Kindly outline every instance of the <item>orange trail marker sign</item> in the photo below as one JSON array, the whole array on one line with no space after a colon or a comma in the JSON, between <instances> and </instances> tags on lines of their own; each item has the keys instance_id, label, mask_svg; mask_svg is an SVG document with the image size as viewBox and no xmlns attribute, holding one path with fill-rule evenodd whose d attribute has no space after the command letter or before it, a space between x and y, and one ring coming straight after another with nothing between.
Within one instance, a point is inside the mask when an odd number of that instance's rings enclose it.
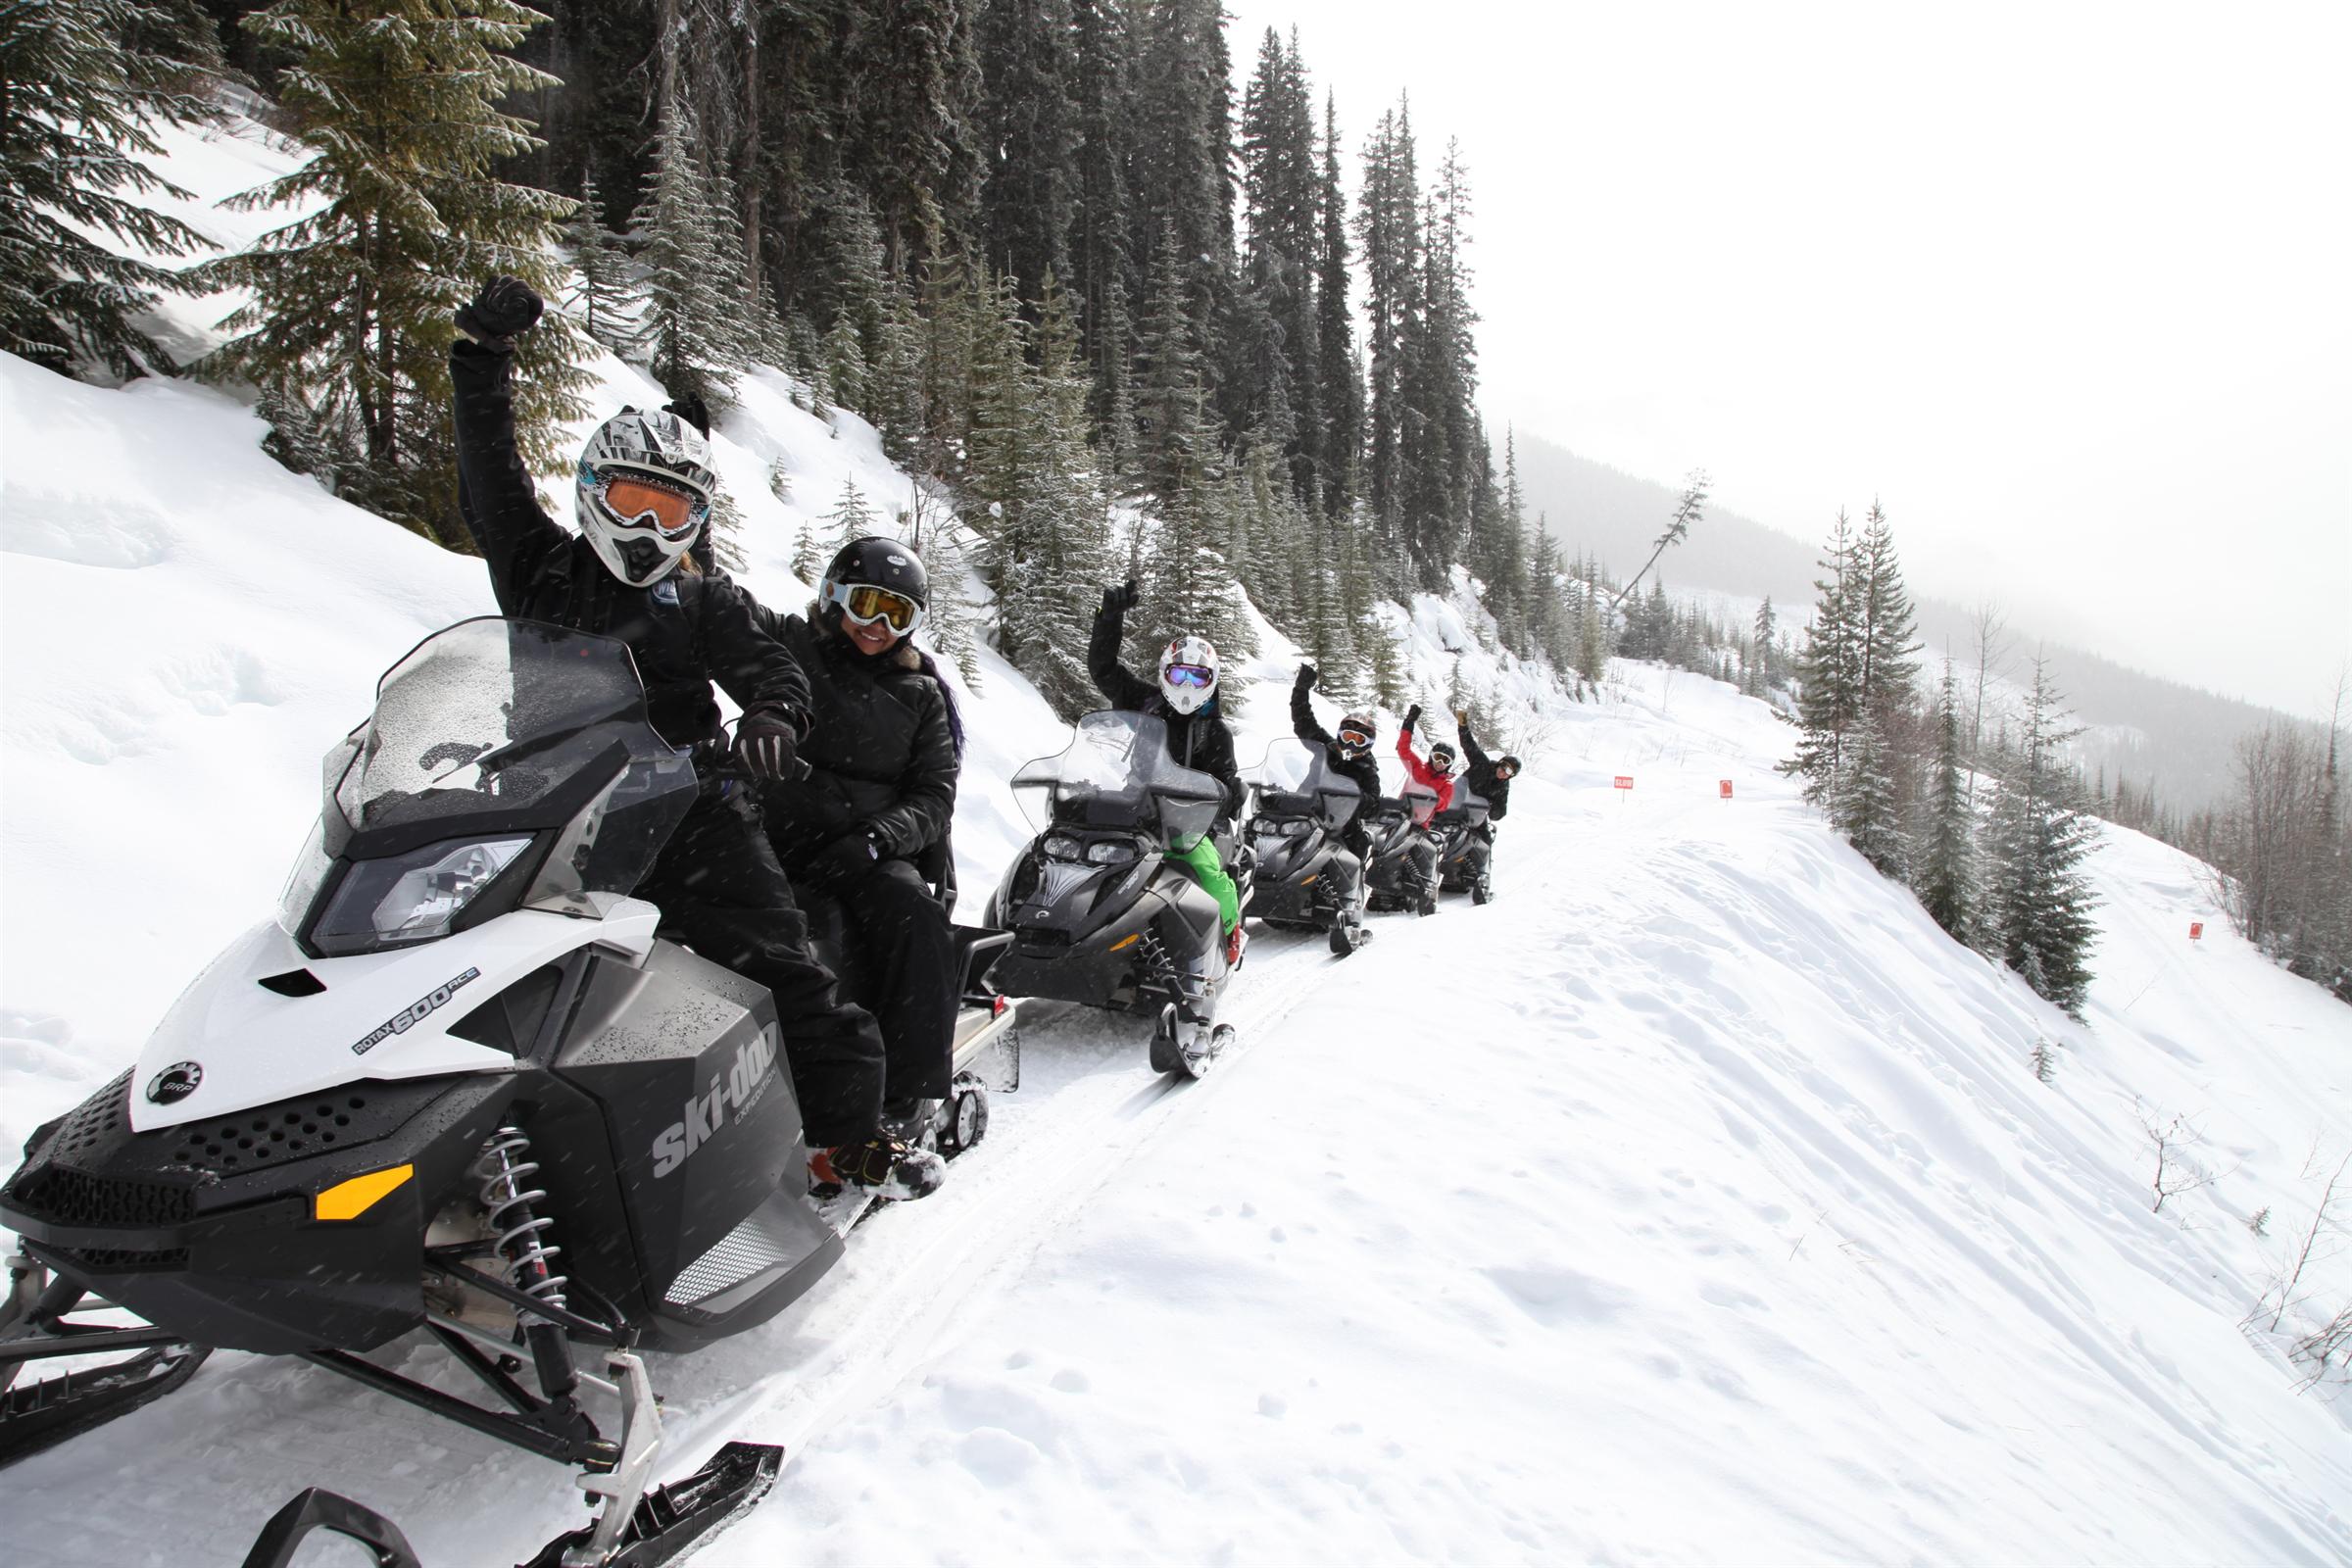
<instances>
[{"instance_id":1,"label":"orange trail marker sign","mask_svg":"<svg viewBox=\"0 0 2352 1568\"><path fill-rule=\"evenodd\" d=\"M1722 779L1719 784L1720 799L1728 801L1734 799L1734 784L1732 779Z\"/></svg>"},{"instance_id":2,"label":"orange trail marker sign","mask_svg":"<svg viewBox=\"0 0 2352 1568\"><path fill-rule=\"evenodd\" d=\"M2192 941L2202 940L2203 921L2191 921L2189 928L2189 936Z\"/></svg>"}]
</instances>

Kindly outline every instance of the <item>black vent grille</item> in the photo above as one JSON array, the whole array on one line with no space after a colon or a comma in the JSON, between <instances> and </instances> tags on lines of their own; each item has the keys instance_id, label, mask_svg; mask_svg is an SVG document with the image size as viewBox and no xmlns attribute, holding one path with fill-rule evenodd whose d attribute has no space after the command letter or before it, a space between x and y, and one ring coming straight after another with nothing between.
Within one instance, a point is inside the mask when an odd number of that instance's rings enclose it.
<instances>
[{"instance_id":1,"label":"black vent grille","mask_svg":"<svg viewBox=\"0 0 2352 1568\"><path fill-rule=\"evenodd\" d=\"M194 1217L194 1195L192 1187L92 1176L50 1163L26 1177L12 1190L11 1197L26 1210L59 1224L118 1228L144 1228L176 1225Z\"/></svg>"},{"instance_id":2,"label":"black vent grille","mask_svg":"<svg viewBox=\"0 0 2352 1568\"><path fill-rule=\"evenodd\" d=\"M64 1248L58 1250L91 1272L127 1271L145 1272L185 1269L190 1255L185 1248L152 1250Z\"/></svg>"},{"instance_id":3,"label":"black vent grille","mask_svg":"<svg viewBox=\"0 0 2352 1568\"><path fill-rule=\"evenodd\" d=\"M281 1159L316 1153L381 1135L388 1127L356 1125L368 1122L368 1093L321 1095L169 1130L177 1141L170 1155L174 1166L225 1176L258 1169Z\"/></svg>"},{"instance_id":4,"label":"black vent grille","mask_svg":"<svg viewBox=\"0 0 2352 1568\"><path fill-rule=\"evenodd\" d=\"M126 1070L94 1094L63 1121L49 1146L52 1159L72 1160L77 1155L91 1158L121 1140L127 1128L127 1098L130 1072Z\"/></svg>"}]
</instances>

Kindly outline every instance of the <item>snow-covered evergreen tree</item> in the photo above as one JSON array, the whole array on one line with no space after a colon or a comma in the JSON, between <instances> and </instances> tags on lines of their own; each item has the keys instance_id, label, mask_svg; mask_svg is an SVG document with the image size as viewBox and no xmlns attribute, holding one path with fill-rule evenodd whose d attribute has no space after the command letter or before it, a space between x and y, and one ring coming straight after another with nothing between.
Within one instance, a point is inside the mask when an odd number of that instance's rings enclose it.
<instances>
[{"instance_id":1,"label":"snow-covered evergreen tree","mask_svg":"<svg viewBox=\"0 0 2352 1568\"><path fill-rule=\"evenodd\" d=\"M139 203L150 192L182 198L188 194L156 174L147 162L162 152L151 127L157 122L188 119L194 107L174 89L167 63L123 46L122 37L147 8L132 0L19 0L0 9L0 348L63 372L88 362L123 378L172 366L169 355L132 321L159 294L178 287L175 273L149 261L119 254L88 237L99 231L158 256L185 256L210 244L185 224Z\"/></svg>"},{"instance_id":2,"label":"snow-covered evergreen tree","mask_svg":"<svg viewBox=\"0 0 2352 1568\"><path fill-rule=\"evenodd\" d=\"M528 123L499 110L500 100L555 81L508 54L544 16L508 0L281 0L243 19L243 27L293 54L279 78L280 104L294 133L318 153L299 169L233 201L245 209L306 204L310 210L242 253L205 264L191 274L197 287L246 289L250 299L223 323L235 335L203 363L207 373L275 390L281 407L312 397L342 438L347 496L457 547L468 542L456 514L446 362L454 311L491 274L513 273L555 300L563 282L553 248L570 201L495 177L495 164L537 147ZM582 415L584 340L558 310L517 344L516 412L524 455L540 472L556 472L571 454L560 449L558 424Z\"/></svg>"},{"instance_id":3,"label":"snow-covered evergreen tree","mask_svg":"<svg viewBox=\"0 0 2352 1568\"><path fill-rule=\"evenodd\" d=\"M1952 664L1947 660L1935 715L1937 748L1929 785L1926 832L1922 836L1913 885L1929 914L1955 940L1974 946L1977 934L1973 822L1964 776L1956 682Z\"/></svg>"},{"instance_id":4,"label":"snow-covered evergreen tree","mask_svg":"<svg viewBox=\"0 0 2352 1568\"><path fill-rule=\"evenodd\" d=\"M1839 512L1821 566L1828 574L1814 583L1819 599L1796 662L1798 742L1791 760L1781 764L1781 770L1803 776L1805 800L1817 806L1827 806L1838 785L1849 731L1862 711L1859 590L1851 527L1845 513Z\"/></svg>"},{"instance_id":5,"label":"snow-covered evergreen tree","mask_svg":"<svg viewBox=\"0 0 2352 1568\"><path fill-rule=\"evenodd\" d=\"M2097 901L2082 862L2096 842L2096 822L2084 811L2081 784L2061 750L2077 731L2062 726L2058 696L2044 660L2037 658L2017 746L2003 757L1987 832L1987 870L1984 911L1995 953L2038 994L2074 1014L2080 1012L2091 975L2086 961L2097 931L2090 914Z\"/></svg>"},{"instance_id":6,"label":"snow-covered evergreen tree","mask_svg":"<svg viewBox=\"0 0 2352 1568\"><path fill-rule=\"evenodd\" d=\"M725 254L721 239L735 231L733 216L722 209L699 152L692 116L680 105L665 112L657 138L652 176L632 220L632 235L645 275L647 302L637 347L673 398L693 394L714 402L725 397L748 361L745 314L736 284L742 269Z\"/></svg>"},{"instance_id":7,"label":"snow-covered evergreen tree","mask_svg":"<svg viewBox=\"0 0 2352 1568\"><path fill-rule=\"evenodd\" d=\"M630 308L631 296L625 252L619 238L605 225L601 197L591 172L583 172L580 203L566 231L580 284L570 300L588 336L615 354L626 354L634 346Z\"/></svg>"}]
</instances>

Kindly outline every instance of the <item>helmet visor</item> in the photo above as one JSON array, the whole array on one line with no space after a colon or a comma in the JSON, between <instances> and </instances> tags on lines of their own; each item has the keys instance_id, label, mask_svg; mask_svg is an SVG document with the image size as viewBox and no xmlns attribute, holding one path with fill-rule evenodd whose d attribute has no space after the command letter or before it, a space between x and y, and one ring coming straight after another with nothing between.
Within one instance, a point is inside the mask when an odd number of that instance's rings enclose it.
<instances>
[{"instance_id":1,"label":"helmet visor","mask_svg":"<svg viewBox=\"0 0 2352 1568\"><path fill-rule=\"evenodd\" d=\"M1217 673L1215 669L1204 665L1186 663L1170 663L1163 669L1163 680L1170 685L1206 690L1215 684Z\"/></svg>"},{"instance_id":2,"label":"helmet visor","mask_svg":"<svg viewBox=\"0 0 2352 1568\"><path fill-rule=\"evenodd\" d=\"M701 498L682 488L662 484L645 475L623 471L602 476L602 497L608 510L627 527L652 527L672 542L690 533L700 525L706 508Z\"/></svg>"},{"instance_id":3,"label":"helmet visor","mask_svg":"<svg viewBox=\"0 0 2352 1568\"><path fill-rule=\"evenodd\" d=\"M830 598L851 620L862 626L884 621L895 632L906 634L921 624L925 615L923 607L907 596L889 589L869 584L833 584Z\"/></svg>"}]
</instances>

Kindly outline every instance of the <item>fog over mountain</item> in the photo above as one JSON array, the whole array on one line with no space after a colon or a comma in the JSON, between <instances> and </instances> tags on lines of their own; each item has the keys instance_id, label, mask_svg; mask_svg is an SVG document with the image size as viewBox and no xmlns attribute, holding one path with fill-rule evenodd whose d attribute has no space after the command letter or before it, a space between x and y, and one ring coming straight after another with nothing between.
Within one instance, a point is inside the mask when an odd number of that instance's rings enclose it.
<instances>
[{"instance_id":1,"label":"fog over mountain","mask_svg":"<svg viewBox=\"0 0 2352 1568\"><path fill-rule=\"evenodd\" d=\"M2238 736L2279 715L2276 710L2147 673L2066 640L2065 629L2033 619L2023 606L2005 603L2009 654L2000 668L2013 679L2027 675L2034 648L2040 646L2086 731L2080 748L2090 766L2142 783L2152 777L2166 803L2189 808L2218 800L2228 788L2231 749ZM1672 514L1677 487L1629 474L1522 430L1514 438L1528 513L1543 515L1565 551L1594 553L1620 577L1642 563ZM1711 504L1687 542L1666 553L1658 566L1669 589L1701 589L1749 598L1769 595L1791 637L1812 610L1821 548ZM1936 584L1909 573L1931 684L1947 653L1969 681L1975 661L1974 607L1935 596ZM1889 508L1899 549L1903 538L1900 509ZM1857 523L1870 499L1862 496L1852 507ZM1821 518L1825 539L1835 514Z\"/></svg>"}]
</instances>

